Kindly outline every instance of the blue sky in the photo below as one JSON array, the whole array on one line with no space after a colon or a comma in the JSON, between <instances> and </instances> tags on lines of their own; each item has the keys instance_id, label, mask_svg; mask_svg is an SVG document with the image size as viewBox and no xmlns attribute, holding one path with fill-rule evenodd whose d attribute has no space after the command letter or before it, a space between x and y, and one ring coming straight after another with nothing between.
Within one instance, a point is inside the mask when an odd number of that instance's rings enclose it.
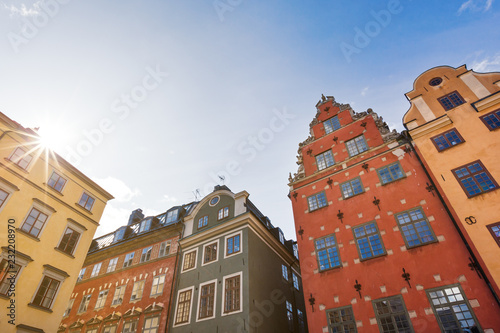
<instances>
[{"instance_id":1,"label":"blue sky","mask_svg":"<svg viewBox=\"0 0 500 333\"><path fill-rule=\"evenodd\" d=\"M310 122L316 113L315 106L322 94L335 96L337 101L350 104L358 112L371 108L382 116L392 128L402 130L401 119L409 106L404 94L412 89L413 80L425 70L439 65L466 66L477 71L500 71L500 12L498 3L493 0L427 1L295 1L219 0L163 1L1 0L0 8L0 111L27 127L40 127L40 133L50 139L55 150L117 197L108 204L97 235L102 235L126 223L131 211L140 207L148 214L158 214L172 206L192 201L197 188L202 195L213 186L219 175L226 175L225 184L235 192L247 189L251 199L274 224L282 228L288 238L295 238L291 205L288 197L288 172L296 172L297 144L307 138Z\"/></svg>"}]
</instances>

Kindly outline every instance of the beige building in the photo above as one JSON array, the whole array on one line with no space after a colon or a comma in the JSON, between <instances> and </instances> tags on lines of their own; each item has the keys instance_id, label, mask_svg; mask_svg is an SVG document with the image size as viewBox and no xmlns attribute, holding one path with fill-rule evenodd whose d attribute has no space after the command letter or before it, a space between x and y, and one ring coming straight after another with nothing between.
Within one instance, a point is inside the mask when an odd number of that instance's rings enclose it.
<instances>
[{"instance_id":1,"label":"beige building","mask_svg":"<svg viewBox=\"0 0 500 333\"><path fill-rule=\"evenodd\" d=\"M32 130L23 127L0 112L0 242L1 246L0 259L0 305L2 316L0 316L0 331L4 333L17 332L56 332L83 263L107 201L113 197L69 163L40 144L38 135Z\"/></svg>"},{"instance_id":2,"label":"beige building","mask_svg":"<svg viewBox=\"0 0 500 333\"><path fill-rule=\"evenodd\" d=\"M463 66L456 68L445 66L433 68L421 74L414 82L413 90L405 94L412 105L403 118L403 122L408 130L418 154L431 174L437 187L443 195L445 201L464 236L465 240L470 246L498 298L500 294L500 188L500 73L477 73Z\"/></svg>"}]
</instances>

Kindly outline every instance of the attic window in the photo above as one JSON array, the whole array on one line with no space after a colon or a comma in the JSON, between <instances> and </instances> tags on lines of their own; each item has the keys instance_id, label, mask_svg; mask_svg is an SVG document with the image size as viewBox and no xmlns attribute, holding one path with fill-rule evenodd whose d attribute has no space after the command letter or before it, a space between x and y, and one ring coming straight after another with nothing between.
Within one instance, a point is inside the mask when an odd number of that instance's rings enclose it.
<instances>
[{"instance_id":1,"label":"attic window","mask_svg":"<svg viewBox=\"0 0 500 333\"><path fill-rule=\"evenodd\" d=\"M150 229L151 223L151 219L146 219L148 220L145 220L140 223L140 227L139 232L149 231L148 230Z\"/></svg>"},{"instance_id":2,"label":"attic window","mask_svg":"<svg viewBox=\"0 0 500 333\"><path fill-rule=\"evenodd\" d=\"M442 82L442 78L438 77L436 77L434 78L429 81L429 85L432 86L437 86L441 84Z\"/></svg>"},{"instance_id":3,"label":"attic window","mask_svg":"<svg viewBox=\"0 0 500 333\"><path fill-rule=\"evenodd\" d=\"M171 211L170 211L167 213L166 222L167 223L173 222L177 220L178 216L178 209L176 209Z\"/></svg>"}]
</instances>

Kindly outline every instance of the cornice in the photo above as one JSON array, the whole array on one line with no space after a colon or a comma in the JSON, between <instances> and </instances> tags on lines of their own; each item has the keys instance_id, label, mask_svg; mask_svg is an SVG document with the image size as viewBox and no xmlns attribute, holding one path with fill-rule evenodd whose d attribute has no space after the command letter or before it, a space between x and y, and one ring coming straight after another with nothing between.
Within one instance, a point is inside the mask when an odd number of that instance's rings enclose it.
<instances>
[{"instance_id":1,"label":"cornice","mask_svg":"<svg viewBox=\"0 0 500 333\"><path fill-rule=\"evenodd\" d=\"M409 133L412 139L414 140L427 135L435 131L440 129L453 123L452 121L447 114L433 120L413 129L409 130Z\"/></svg>"}]
</instances>

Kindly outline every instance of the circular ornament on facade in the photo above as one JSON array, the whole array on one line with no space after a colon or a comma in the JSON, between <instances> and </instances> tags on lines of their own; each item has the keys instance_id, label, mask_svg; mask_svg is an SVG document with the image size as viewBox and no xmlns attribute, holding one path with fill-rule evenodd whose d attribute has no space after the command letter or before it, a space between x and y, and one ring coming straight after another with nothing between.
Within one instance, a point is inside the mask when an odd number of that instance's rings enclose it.
<instances>
[{"instance_id":1,"label":"circular ornament on facade","mask_svg":"<svg viewBox=\"0 0 500 333\"><path fill-rule=\"evenodd\" d=\"M429 85L432 86L437 86L441 84L442 82L442 78L440 77L436 77L434 78L429 81Z\"/></svg>"},{"instance_id":2,"label":"circular ornament on facade","mask_svg":"<svg viewBox=\"0 0 500 333\"><path fill-rule=\"evenodd\" d=\"M210 206L214 206L219 202L220 198L219 196L215 196L217 197L213 197L210 201L209 204Z\"/></svg>"}]
</instances>

